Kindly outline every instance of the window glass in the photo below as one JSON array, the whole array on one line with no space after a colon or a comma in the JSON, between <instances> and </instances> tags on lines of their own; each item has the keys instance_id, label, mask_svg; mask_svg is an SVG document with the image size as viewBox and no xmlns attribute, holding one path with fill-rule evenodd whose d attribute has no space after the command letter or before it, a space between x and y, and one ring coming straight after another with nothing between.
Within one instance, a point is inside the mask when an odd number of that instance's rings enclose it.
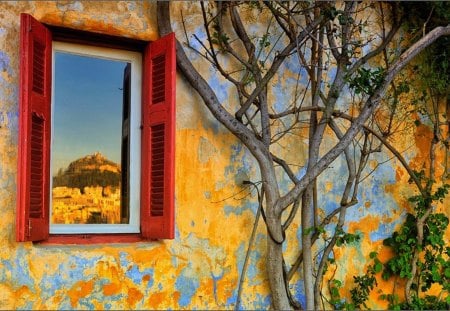
<instances>
[{"instance_id":1,"label":"window glass","mask_svg":"<svg viewBox=\"0 0 450 311\"><path fill-rule=\"evenodd\" d=\"M131 138L133 124L132 115L138 114L140 96L132 95L132 71L133 60L127 60L126 54L123 58L111 57L104 51L86 51L75 53L76 47L70 47L67 52L64 48L54 50L53 57L52 135L51 158L51 206L50 233L94 233L111 232L108 226L117 225L122 226L121 230L114 229L115 232L138 232L138 212L139 205L135 198L139 196L138 190L134 196L130 192L130 186L140 178L135 174L138 168L129 165L139 152L133 149ZM134 118L134 142L139 140L136 129L140 126Z\"/></svg>"},{"instance_id":2,"label":"window glass","mask_svg":"<svg viewBox=\"0 0 450 311\"><path fill-rule=\"evenodd\" d=\"M63 224L94 224L105 223L110 224L121 223L121 188L123 181L121 164L123 109L124 71L127 66L127 62L56 52L55 57L55 91L53 115L54 129L52 152L52 223Z\"/></svg>"}]
</instances>

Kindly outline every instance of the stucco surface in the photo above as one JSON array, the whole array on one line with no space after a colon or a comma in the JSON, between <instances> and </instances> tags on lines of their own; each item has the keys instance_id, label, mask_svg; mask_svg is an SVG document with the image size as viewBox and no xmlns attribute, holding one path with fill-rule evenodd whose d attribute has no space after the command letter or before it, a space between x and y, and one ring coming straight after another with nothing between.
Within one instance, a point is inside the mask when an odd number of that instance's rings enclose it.
<instances>
[{"instance_id":1,"label":"stucco surface","mask_svg":"<svg viewBox=\"0 0 450 311\"><path fill-rule=\"evenodd\" d=\"M155 3L145 1L51 1L47 2L1 1L0 6L0 266L0 309L232 309L236 300L237 287L257 207L255 194L242 186L243 179L259 180L256 166L250 154L222 126L215 122L196 94L179 75L177 79L176 187L176 236L174 240L104 245L45 245L15 242L15 220L18 124L19 38L19 13L26 12L45 23L147 40L157 39ZM335 256L338 261L337 279L352 281L352 276L362 272L369 252L379 250L381 258L388 258L390 254L381 248L382 241L401 220L408 203L405 198L411 191L407 176L395 160L379 167L365 182L359 198L360 204L349 211L347 231L361 233L363 240L336 251ZM264 271L265 231L260 224L246 277L242 301L244 307L250 309L268 308L270 304L269 290ZM321 207L328 212L337 207L344 181L343 159L338 159L327 178L319 179L319 191L325 193ZM399 139L398 143L410 162L420 166L426 153L431 133L424 125L417 135L407 133L412 140ZM201 65L199 57L191 54L196 66L204 72L213 88L219 91L220 101L230 100L224 83L213 69ZM284 141L279 145L300 162L304 162L303 145ZM300 225L293 224L287 245L296 247L301 236ZM195 20L195 13L187 3L176 3L174 13L183 10L188 19ZM298 299L302 300L302 288L299 281L293 290ZM183 37L184 33L179 21L175 20L174 25L178 36ZM288 83L288 79L280 82L279 97ZM373 164L383 163L387 158L380 156ZM195 23L189 23L189 30L195 32ZM450 213L444 209L448 200L437 209ZM292 252L287 258L291 261L297 253ZM380 279L380 286L394 286L382 283Z\"/></svg>"}]
</instances>

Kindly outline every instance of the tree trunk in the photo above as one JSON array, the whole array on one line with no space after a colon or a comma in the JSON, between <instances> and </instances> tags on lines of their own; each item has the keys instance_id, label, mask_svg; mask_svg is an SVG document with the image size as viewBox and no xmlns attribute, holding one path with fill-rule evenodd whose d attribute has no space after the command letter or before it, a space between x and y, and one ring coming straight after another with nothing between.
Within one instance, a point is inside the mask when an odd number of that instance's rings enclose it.
<instances>
[{"instance_id":1,"label":"tree trunk","mask_svg":"<svg viewBox=\"0 0 450 311\"><path fill-rule=\"evenodd\" d=\"M269 233L267 236L267 271L272 298L272 307L276 310L287 310L291 309L291 308L287 294L283 270L282 244L279 243L273 240ZM281 222L279 219L278 223L281 227Z\"/></svg>"},{"instance_id":2,"label":"tree trunk","mask_svg":"<svg viewBox=\"0 0 450 311\"><path fill-rule=\"evenodd\" d=\"M302 200L302 210L301 214L302 232L302 241L303 263L303 280L305 292L306 301L305 310L314 310L314 288L313 265L312 243L311 239L313 232L313 202L312 198L313 192L313 186L311 183L305 190Z\"/></svg>"}]
</instances>

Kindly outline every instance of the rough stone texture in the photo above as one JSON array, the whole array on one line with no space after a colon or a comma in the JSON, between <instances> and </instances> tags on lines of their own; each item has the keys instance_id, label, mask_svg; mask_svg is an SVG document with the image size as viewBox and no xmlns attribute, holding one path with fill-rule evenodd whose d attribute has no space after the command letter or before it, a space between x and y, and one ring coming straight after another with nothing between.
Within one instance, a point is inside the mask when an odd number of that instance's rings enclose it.
<instances>
[{"instance_id":1,"label":"rough stone texture","mask_svg":"<svg viewBox=\"0 0 450 311\"><path fill-rule=\"evenodd\" d=\"M148 40L157 39L155 4L147 1L58 1L41 2L23 1L0 1L0 287L0 308L5 309L209 309L232 309L236 300L237 286L257 206L254 195L246 197L240 182L250 176L257 181L256 166L249 154L223 127L214 122L198 97L179 75L177 81L176 184L176 238L172 241L159 241L128 244L94 245L44 245L15 242L15 220L18 120L19 14L26 11L45 23ZM408 178L397 162L392 161L381 166L367 181L360 196L361 204L349 211L349 232L361 232L363 238L360 244L337 250L335 255L340 267L336 274L337 279L352 281L352 275L360 273L369 252L380 249L381 242L400 220L407 203L404 196L412 191L407 182ZM244 287L243 306L250 309L268 308L270 304L267 282L264 277L265 232L260 225ZM319 191L327 194L322 207L329 212L335 207L344 182L342 163L336 162L329 179L322 178L319 182ZM420 166L431 133L424 126L413 147L408 150L408 159ZM212 69L203 67L212 86L220 91L221 100L226 101L228 96L224 83ZM293 224L287 244L296 246L301 236L299 224ZM295 146L284 140L284 146L293 157L296 153L304 161L299 144ZM179 12L182 6L188 19L195 20L190 14L190 4L176 3L173 12ZM302 289L299 281L293 291L302 301ZM176 19L174 25L180 39L185 34ZM383 251L380 256L385 259L390 255ZM189 23L190 31L196 28L194 23ZM399 141L406 147L410 147L406 141ZM393 286L381 282L379 286ZM292 261L294 252L287 257ZM286 81L279 87L285 87Z\"/></svg>"}]
</instances>

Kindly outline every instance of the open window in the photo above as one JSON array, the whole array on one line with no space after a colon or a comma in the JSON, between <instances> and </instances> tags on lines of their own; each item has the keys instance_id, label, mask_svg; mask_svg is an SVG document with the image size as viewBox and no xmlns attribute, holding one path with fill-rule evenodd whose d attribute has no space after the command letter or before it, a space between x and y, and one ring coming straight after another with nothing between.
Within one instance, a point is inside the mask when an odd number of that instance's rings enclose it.
<instances>
[{"instance_id":1,"label":"open window","mask_svg":"<svg viewBox=\"0 0 450 311\"><path fill-rule=\"evenodd\" d=\"M43 25L27 14L21 14L20 61L20 97L17 211L17 241L95 242L174 238L174 156L175 112L175 41L173 33L150 43L94 34L90 38L73 31Z\"/></svg>"}]
</instances>

